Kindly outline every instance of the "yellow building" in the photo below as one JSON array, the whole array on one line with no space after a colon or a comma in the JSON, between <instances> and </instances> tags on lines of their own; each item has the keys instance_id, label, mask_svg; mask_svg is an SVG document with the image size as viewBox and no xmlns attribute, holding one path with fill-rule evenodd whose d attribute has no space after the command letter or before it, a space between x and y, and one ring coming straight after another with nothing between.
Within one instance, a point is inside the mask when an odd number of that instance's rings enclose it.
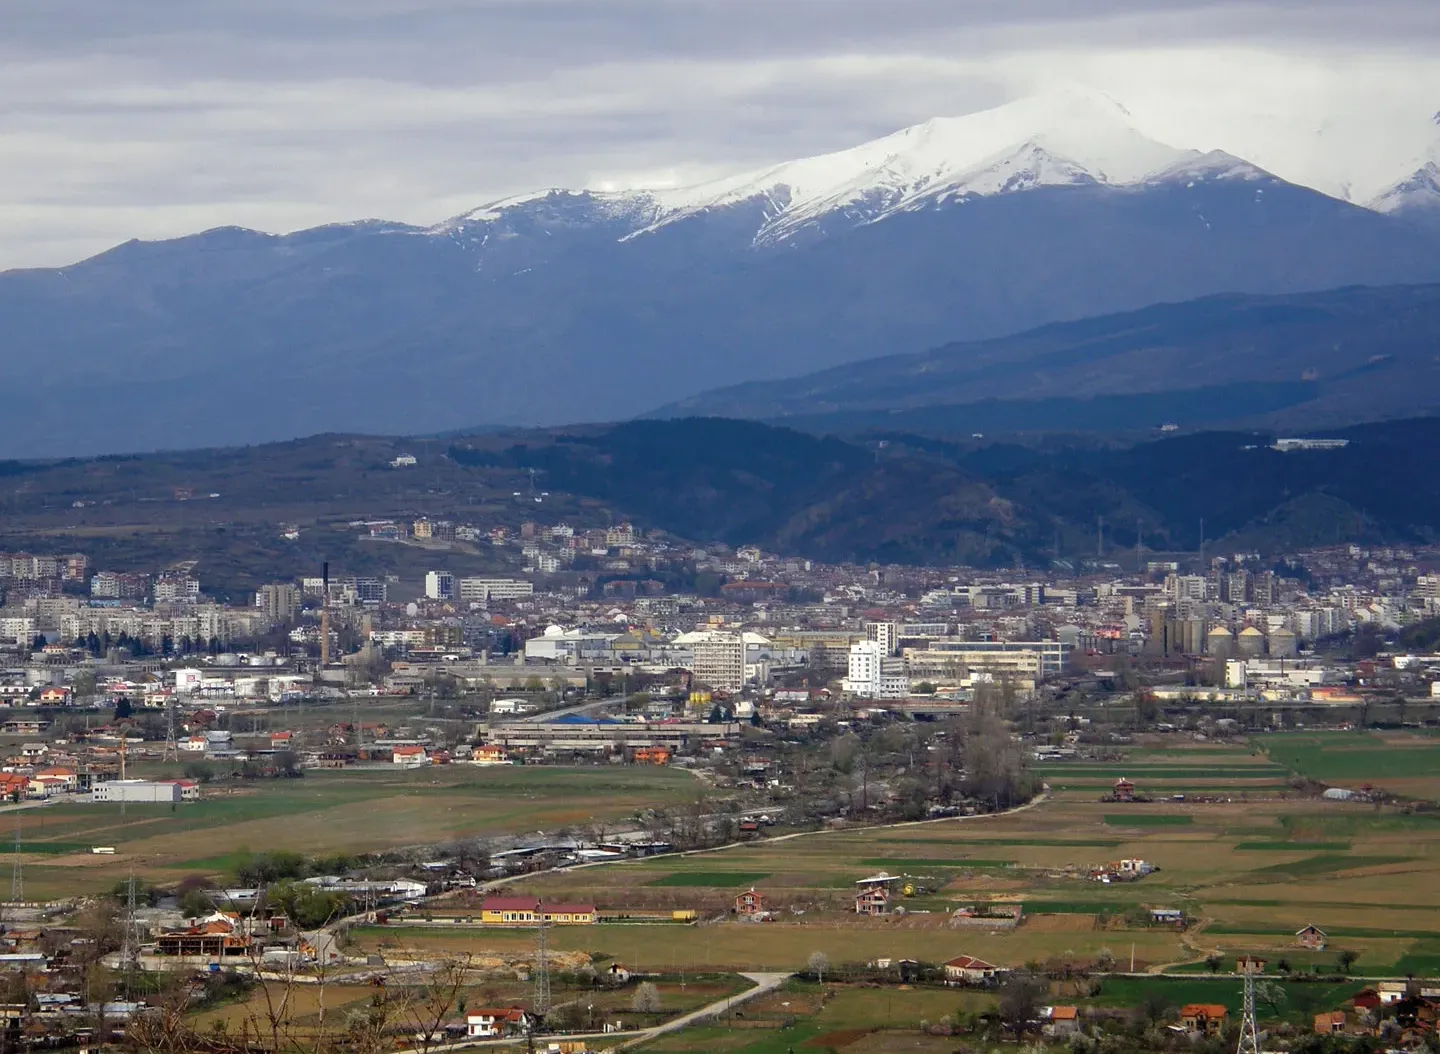
<instances>
[{"instance_id":1,"label":"yellow building","mask_svg":"<svg viewBox=\"0 0 1440 1054\"><path fill-rule=\"evenodd\" d=\"M534 897L486 897L482 904L481 920L484 925L515 926L537 926L542 918L547 925L586 925L596 923L596 911L593 904L544 904Z\"/></svg>"}]
</instances>

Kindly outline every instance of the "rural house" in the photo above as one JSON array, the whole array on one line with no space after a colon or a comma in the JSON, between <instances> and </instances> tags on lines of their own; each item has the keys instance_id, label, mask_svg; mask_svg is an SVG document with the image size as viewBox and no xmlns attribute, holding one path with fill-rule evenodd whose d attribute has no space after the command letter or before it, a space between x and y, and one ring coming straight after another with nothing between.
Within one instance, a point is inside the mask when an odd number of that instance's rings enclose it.
<instances>
[{"instance_id":1,"label":"rural house","mask_svg":"<svg viewBox=\"0 0 1440 1054\"><path fill-rule=\"evenodd\" d=\"M513 1007L511 1008L480 1008L469 1011L466 1016L467 1034L468 1038L494 1038L529 1032L530 1020L528 1013L523 1008Z\"/></svg>"},{"instance_id":2,"label":"rural house","mask_svg":"<svg viewBox=\"0 0 1440 1054\"><path fill-rule=\"evenodd\" d=\"M1323 950L1326 946L1326 934L1311 923L1295 933L1296 945L1312 950Z\"/></svg>"},{"instance_id":3,"label":"rural house","mask_svg":"<svg viewBox=\"0 0 1440 1054\"><path fill-rule=\"evenodd\" d=\"M1134 802L1135 792L1134 784L1126 778L1122 777L1116 780L1113 786L1113 795L1115 800L1119 802Z\"/></svg>"},{"instance_id":4,"label":"rural house","mask_svg":"<svg viewBox=\"0 0 1440 1054\"><path fill-rule=\"evenodd\" d=\"M1220 1035L1223 1030L1228 1012L1225 1006L1220 1004L1187 1004L1180 1010L1180 1020L1183 1027L1189 1033L1210 1036Z\"/></svg>"},{"instance_id":5,"label":"rural house","mask_svg":"<svg viewBox=\"0 0 1440 1054\"><path fill-rule=\"evenodd\" d=\"M756 918L768 915L765 895L752 887L734 898L733 910L736 915L742 918Z\"/></svg>"},{"instance_id":6,"label":"rural house","mask_svg":"<svg viewBox=\"0 0 1440 1054\"><path fill-rule=\"evenodd\" d=\"M888 914L890 910L890 892L885 886L873 885L861 888L855 895L855 911L856 915L875 916Z\"/></svg>"},{"instance_id":7,"label":"rural house","mask_svg":"<svg viewBox=\"0 0 1440 1054\"><path fill-rule=\"evenodd\" d=\"M1000 971L999 967L971 956L961 956L943 963L946 981L948 985L971 984L983 984L994 980Z\"/></svg>"},{"instance_id":8,"label":"rural house","mask_svg":"<svg viewBox=\"0 0 1440 1054\"><path fill-rule=\"evenodd\" d=\"M1079 1015L1077 1006L1055 1006L1051 1008L1047 1030L1051 1035L1066 1036L1076 1033L1079 1029Z\"/></svg>"},{"instance_id":9,"label":"rural house","mask_svg":"<svg viewBox=\"0 0 1440 1054\"><path fill-rule=\"evenodd\" d=\"M1346 1016L1344 1010L1335 1010L1314 1015L1314 1033L1322 1035L1336 1034L1344 1032L1346 1024Z\"/></svg>"}]
</instances>

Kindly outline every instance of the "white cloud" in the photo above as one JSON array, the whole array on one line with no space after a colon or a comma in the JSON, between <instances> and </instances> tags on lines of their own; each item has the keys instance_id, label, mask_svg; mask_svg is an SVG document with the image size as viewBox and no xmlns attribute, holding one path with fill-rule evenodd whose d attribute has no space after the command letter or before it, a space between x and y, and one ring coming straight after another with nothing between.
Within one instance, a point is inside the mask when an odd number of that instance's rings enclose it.
<instances>
[{"instance_id":1,"label":"white cloud","mask_svg":"<svg viewBox=\"0 0 1440 1054\"><path fill-rule=\"evenodd\" d=\"M163 237L230 223L277 230L371 215L428 224L491 199L541 186L680 183L848 145L932 116L970 112L1061 81L1094 84L1125 102L1145 130L1177 145L1229 149L1287 177L1365 196L1393 177L1437 130L1426 119L1440 107L1440 16L1430 2L1243 4L1174 3L1158 14L1127 0L1093 0L1088 5L1030 0L481 0L469 3L386 0L154 0L144 5L116 5L104 0L15 0L0 46L0 265L62 264L130 237Z\"/></svg>"}]
</instances>

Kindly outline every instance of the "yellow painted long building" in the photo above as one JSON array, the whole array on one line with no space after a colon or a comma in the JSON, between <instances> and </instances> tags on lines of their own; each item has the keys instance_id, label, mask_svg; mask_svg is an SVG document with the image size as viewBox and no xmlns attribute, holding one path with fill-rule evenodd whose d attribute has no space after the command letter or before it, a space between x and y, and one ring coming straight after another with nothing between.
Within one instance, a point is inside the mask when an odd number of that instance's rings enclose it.
<instances>
[{"instance_id":1,"label":"yellow painted long building","mask_svg":"<svg viewBox=\"0 0 1440 1054\"><path fill-rule=\"evenodd\" d=\"M596 911L593 904L545 904L535 897L486 897L482 904L481 921L487 925L536 926L543 922L550 925L584 925L596 923Z\"/></svg>"}]
</instances>

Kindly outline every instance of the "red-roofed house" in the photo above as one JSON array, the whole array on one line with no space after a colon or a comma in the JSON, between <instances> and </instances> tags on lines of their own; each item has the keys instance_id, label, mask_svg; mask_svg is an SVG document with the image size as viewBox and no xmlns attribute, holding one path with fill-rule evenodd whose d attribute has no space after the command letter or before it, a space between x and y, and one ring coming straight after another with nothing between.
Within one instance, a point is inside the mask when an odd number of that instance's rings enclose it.
<instances>
[{"instance_id":1,"label":"red-roofed house","mask_svg":"<svg viewBox=\"0 0 1440 1054\"><path fill-rule=\"evenodd\" d=\"M1053 1006L1049 1016L1048 1031L1053 1035L1071 1035L1079 1030L1079 1016L1077 1006Z\"/></svg>"},{"instance_id":2,"label":"red-roofed house","mask_svg":"<svg viewBox=\"0 0 1440 1054\"><path fill-rule=\"evenodd\" d=\"M400 765L419 766L427 763L428 759L425 748L420 745L401 745L393 748L392 758L393 764Z\"/></svg>"},{"instance_id":3,"label":"red-roofed house","mask_svg":"<svg viewBox=\"0 0 1440 1054\"><path fill-rule=\"evenodd\" d=\"M1222 1032L1228 1012L1226 1006L1219 1004L1189 1004L1181 1008L1180 1014L1181 1024L1187 1032L1209 1035L1217 1035Z\"/></svg>"},{"instance_id":4,"label":"red-roofed house","mask_svg":"<svg viewBox=\"0 0 1440 1054\"><path fill-rule=\"evenodd\" d=\"M530 1025L529 1014L522 1008L516 1008L479 1008L468 1011L466 1019L467 1027L467 1037L472 1038L493 1038L528 1032Z\"/></svg>"},{"instance_id":5,"label":"red-roofed house","mask_svg":"<svg viewBox=\"0 0 1440 1054\"><path fill-rule=\"evenodd\" d=\"M752 887L734 898L733 909L736 915L745 918L758 917L767 914L765 893L763 894Z\"/></svg>"},{"instance_id":6,"label":"red-roofed house","mask_svg":"<svg viewBox=\"0 0 1440 1054\"><path fill-rule=\"evenodd\" d=\"M0 773L0 799L18 801L24 798L28 792L30 781L27 777L13 773Z\"/></svg>"},{"instance_id":7,"label":"red-roofed house","mask_svg":"<svg viewBox=\"0 0 1440 1054\"><path fill-rule=\"evenodd\" d=\"M486 897L482 903L481 922L488 925L538 925L542 918L548 925L576 925L593 924L596 920L596 910L593 904L543 904L537 897Z\"/></svg>"}]
</instances>

